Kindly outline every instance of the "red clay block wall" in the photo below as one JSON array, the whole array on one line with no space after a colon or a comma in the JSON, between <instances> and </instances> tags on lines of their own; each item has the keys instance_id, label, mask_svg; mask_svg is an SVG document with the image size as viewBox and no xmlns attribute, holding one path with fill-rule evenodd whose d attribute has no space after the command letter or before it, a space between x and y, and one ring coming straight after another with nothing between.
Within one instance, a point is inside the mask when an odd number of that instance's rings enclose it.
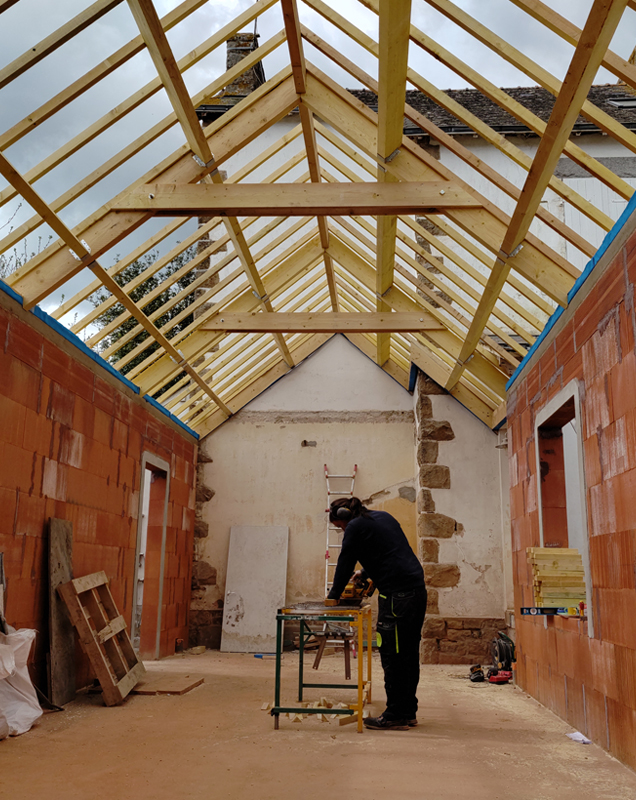
<instances>
[{"instance_id":1,"label":"red clay block wall","mask_svg":"<svg viewBox=\"0 0 636 800\"><path fill-rule=\"evenodd\" d=\"M581 404L581 430L583 442L592 590L591 604L594 618L594 638L588 636L587 623L558 618L548 620L516 616L518 654L517 675L520 686L615 756L636 769L636 375L634 291L636 280L636 232L617 239L588 281L563 316L548 339L549 344L512 387L508 401L511 507L516 608L533 605L530 572L527 565L526 547L540 545L535 439L535 417L550 399L572 380L578 381Z\"/></svg>"},{"instance_id":2,"label":"red clay block wall","mask_svg":"<svg viewBox=\"0 0 636 800\"><path fill-rule=\"evenodd\" d=\"M153 453L170 464L170 490L168 505L160 655L172 654L176 638L187 639L194 518L194 491L197 449L195 440L163 416L71 344L4 295L0 294L0 552L4 553L6 578L5 613L12 626L34 628L39 632L32 664L35 680L46 689L46 656L48 648L48 578L47 521L52 516L73 522L73 576L104 570L109 578L114 599L130 628L131 618L143 452ZM87 660L78 650L78 687L89 679Z\"/></svg>"}]
</instances>

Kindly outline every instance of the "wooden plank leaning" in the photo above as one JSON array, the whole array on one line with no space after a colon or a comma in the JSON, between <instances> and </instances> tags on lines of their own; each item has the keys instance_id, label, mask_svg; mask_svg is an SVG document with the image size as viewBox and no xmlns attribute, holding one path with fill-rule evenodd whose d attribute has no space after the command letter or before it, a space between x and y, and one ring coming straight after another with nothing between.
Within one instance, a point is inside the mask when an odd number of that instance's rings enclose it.
<instances>
[{"instance_id":1,"label":"wooden plank leaning","mask_svg":"<svg viewBox=\"0 0 636 800\"><path fill-rule=\"evenodd\" d=\"M110 591L108 577L103 571L72 580L58 587L58 591L66 605L72 622L78 633L81 644L102 687L104 700L107 706L118 705L145 674L145 668L132 647L123 617L119 613Z\"/></svg>"}]
</instances>

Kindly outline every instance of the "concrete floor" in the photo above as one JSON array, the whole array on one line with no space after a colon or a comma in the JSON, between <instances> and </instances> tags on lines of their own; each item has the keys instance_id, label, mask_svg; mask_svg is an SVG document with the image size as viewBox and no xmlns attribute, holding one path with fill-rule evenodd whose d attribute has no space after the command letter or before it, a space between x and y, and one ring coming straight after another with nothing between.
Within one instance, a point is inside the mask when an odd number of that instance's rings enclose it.
<instances>
[{"instance_id":1,"label":"concrete floor","mask_svg":"<svg viewBox=\"0 0 636 800\"><path fill-rule=\"evenodd\" d=\"M274 664L245 655L229 655L209 651L201 656L180 656L147 665L151 673L176 672L205 676L205 683L183 696L130 696L121 707L105 708L99 695L82 695L62 713L47 713L38 726L25 735L0 742L0 799L90 800L99 796L115 800L217 798L224 800L320 800L357 797L366 800L458 800L635 800L636 774L593 745L575 744L564 735L572 728L515 688L469 683L463 667L423 666L420 688L420 726L405 732L356 732L355 726L307 719L298 724L282 718L279 732L261 703L272 700ZM317 679L330 683L342 672L341 655L324 658ZM284 701L293 702L296 655L285 655ZM376 663L374 711L382 711L381 671ZM346 693L316 691L333 699L348 700Z\"/></svg>"}]
</instances>

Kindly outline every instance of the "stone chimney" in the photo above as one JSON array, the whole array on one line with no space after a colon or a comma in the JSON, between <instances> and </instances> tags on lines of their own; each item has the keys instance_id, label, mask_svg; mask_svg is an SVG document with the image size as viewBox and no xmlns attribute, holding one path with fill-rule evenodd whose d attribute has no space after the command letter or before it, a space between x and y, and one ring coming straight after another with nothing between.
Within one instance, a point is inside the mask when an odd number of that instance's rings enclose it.
<instances>
[{"instance_id":1,"label":"stone chimney","mask_svg":"<svg viewBox=\"0 0 636 800\"><path fill-rule=\"evenodd\" d=\"M237 97L245 97L265 82L265 77L262 62L258 62L255 66L249 69L230 85L226 87L223 93L224 97L232 96ZM226 69L230 69L256 49L258 45L258 34L250 33L238 33L227 41Z\"/></svg>"}]
</instances>

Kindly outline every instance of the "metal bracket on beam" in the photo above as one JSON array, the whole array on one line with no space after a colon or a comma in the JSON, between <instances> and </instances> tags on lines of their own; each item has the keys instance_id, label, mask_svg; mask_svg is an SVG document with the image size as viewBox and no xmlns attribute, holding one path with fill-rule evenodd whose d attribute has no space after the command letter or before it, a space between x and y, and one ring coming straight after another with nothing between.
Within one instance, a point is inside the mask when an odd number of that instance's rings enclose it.
<instances>
[{"instance_id":1,"label":"metal bracket on beam","mask_svg":"<svg viewBox=\"0 0 636 800\"><path fill-rule=\"evenodd\" d=\"M69 248L69 251L75 260L82 262L85 262L88 256L81 257L71 248ZM81 243L88 252L89 255L91 252L91 248L86 241L82 239ZM90 263L95 260L96 259L92 259Z\"/></svg>"},{"instance_id":2,"label":"metal bracket on beam","mask_svg":"<svg viewBox=\"0 0 636 800\"><path fill-rule=\"evenodd\" d=\"M260 296L256 290L253 290L252 293L259 301L264 302L270 301L269 300L269 296L267 293L262 296Z\"/></svg>"},{"instance_id":3,"label":"metal bracket on beam","mask_svg":"<svg viewBox=\"0 0 636 800\"><path fill-rule=\"evenodd\" d=\"M521 243L509 254L505 253L501 248L497 258L504 264L508 259L513 258L523 249L523 243Z\"/></svg>"},{"instance_id":4,"label":"metal bracket on beam","mask_svg":"<svg viewBox=\"0 0 636 800\"><path fill-rule=\"evenodd\" d=\"M215 165L215 160L214 156L206 163L197 155L193 153L193 158L199 167L207 169ZM216 167L207 174L212 175L218 173L218 168Z\"/></svg>"},{"instance_id":5,"label":"metal bracket on beam","mask_svg":"<svg viewBox=\"0 0 636 800\"><path fill-rule=\"evenodd\" d=\"M188 366L186 359L183 354L180 350L177 350L177 353L181 356L181 360L179 361L173 356L170 353L169 356L174 363L181 368Z\"/></svg>"},{"instance_id":6,"label":"metal bracket on beam","mask_svg":"<svg viewBox=\"0 0 636 800\"><path fill-rule=\"evenodd\" d=\"M400 148L395 149L389 156L385 157L381 156L378 154L375 156L380 164L387 164L394 160L401 152Z\"/></svg>"}]
</instances>

